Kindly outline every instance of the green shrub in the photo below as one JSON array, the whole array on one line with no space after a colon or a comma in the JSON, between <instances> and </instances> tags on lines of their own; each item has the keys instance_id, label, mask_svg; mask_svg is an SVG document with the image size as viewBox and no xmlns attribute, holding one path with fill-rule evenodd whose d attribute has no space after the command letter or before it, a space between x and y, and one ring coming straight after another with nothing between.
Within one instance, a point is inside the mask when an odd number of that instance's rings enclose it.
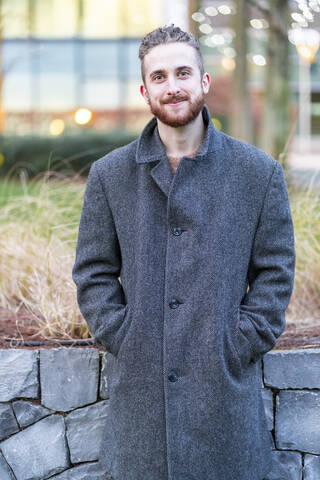
<instances>
[{"instance_id":1,"label":"green shrub","mask_svg":"<svg viewBox=\"0 0 320 480\"><path fill-rule=\"evenodd\" d=\"M92 162L118 147L126 144L134 140L137 137L127 132L117 130L106 134L102 134L97 132L84 132L80 135L62 135L58 137L22 136L4 136L0 137L0 178L8 175L11 177L19 177L22 169L29 179L50 170L68 175L72 175L76 173L87 175Z\"/></svg>"}]
</instances>

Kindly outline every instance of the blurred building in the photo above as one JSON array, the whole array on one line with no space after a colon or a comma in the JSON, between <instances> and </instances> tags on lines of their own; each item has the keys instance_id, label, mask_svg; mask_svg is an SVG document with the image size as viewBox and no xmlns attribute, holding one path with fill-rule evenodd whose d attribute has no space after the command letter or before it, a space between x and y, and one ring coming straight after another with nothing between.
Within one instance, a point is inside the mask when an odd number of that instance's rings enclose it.
<instances>
[{"instance_id":1,"label":"blurred building","mask_svg":"<svg viewBox=\"0 0 320 480\"><path fill-rule=\"evenodd\" d=\"M140 76L140 61L138 57L138 47L143 35L161 25L172 21L184 28L189 29L189 2L184 0L89 0L1 0L0 5L2 31L1 60L2 80L1 103L3 131L21 134L32 132L36 134L58 133L64 127L72 129L74 122L74 113L77 108L85 107L92 112L91 124L96 128L113 128L119 125L138 130L149 116L145 103L139 92Z\"/></svg>"},{"instance_id":2,"label":"blurred building","mask_svg":"<svg viewBox=\"0 0 320 480\"><path fill-rule=\"evenodd\" d=\"M235 12L232 0L36 0L0 0L0 30L1 34L0 75L0 132L22 134L31 133L43 135L72 131L76 126L74 115L77 109L86 108L93 114L89 125L96 129L128 128L138 132L151 115L139 92L140 78L140 61L138 57L138 49L142 36L161 25L172 22L196 34L199 38L204 57L206 70L211 74L212 84L207 102L223 129L228 130L228 116L232 110L231 82L235 64L233 17ZM263 100L266 41L266 29L256 21L250 27L250 51L245 61L249 62L249 88L254 100L254 114L258 123ZM313 128L320 131L320 74L319 61L312 64L312 100ZM290 81L293 101L297 103L298 83L298 57L294 46L290 45ZM194 15L196 11L208 12L196 20Z\"/></svg>"}]
</instances>

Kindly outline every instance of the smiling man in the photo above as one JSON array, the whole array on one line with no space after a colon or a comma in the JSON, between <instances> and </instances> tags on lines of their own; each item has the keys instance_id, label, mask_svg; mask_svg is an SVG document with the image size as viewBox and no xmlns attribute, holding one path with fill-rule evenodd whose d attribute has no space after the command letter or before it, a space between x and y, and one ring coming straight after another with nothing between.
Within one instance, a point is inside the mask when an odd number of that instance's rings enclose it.
<instances>
[{"instance_id":1,"label":"smiling man","mask_svg":"<svg viewBox=\"0 0 320 480\"><path fill-rule=\"evenodd\" d=\"M119 480L263 480L272 470L273 436L268 429L261 392L261 362L263 355L270 351L285 328L285 313L293 290L295 263L294 231L284 173L280 163L259 149L229 136L214 127L204 98L210 87L210 77L204 70L198 42L188 33L173 25L159 28L144 37L139 50L143 81L140 91L154 115L136 140L110 153L92 163L87 183L81 215L73 277L76 284L79 307L95 339L109 353L107 357L109 400L100 450L100 459L107 477Z\"/></svg>"},{"instance_id":2,"label":"smiling man","mask_svg":"<svg viewBox=\"0 0 320 480\"><path fill-rule=\"evenodd\" d=\"M161 44L151 48L146 39L140 48L140 58L142 62L142 75L144 83L140 88L141 93L150 107L151 111L157 119L158 131L166 150L171 167L174 174L181 157L185 155L193 156L204 138L205 127L201 112L205 103L205 94L209 92L210 80L208 73L203 73L203 65L196 42L190 37L189 43L183 42L176 42Z\"/></svg>"}]
</instances>

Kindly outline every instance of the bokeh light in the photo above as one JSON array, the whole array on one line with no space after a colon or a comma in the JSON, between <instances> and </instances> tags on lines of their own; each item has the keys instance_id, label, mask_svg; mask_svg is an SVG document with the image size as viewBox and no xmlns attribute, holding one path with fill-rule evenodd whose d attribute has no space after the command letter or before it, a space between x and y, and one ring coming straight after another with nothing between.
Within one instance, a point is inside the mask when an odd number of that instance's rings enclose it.
<instances>
[{"instance_id":1,"label":"bokeh light","mask_svg":"<svg viewBox=\"0 0 320 480\"><path fill-rule=\"evenodd\" d=\"M85 108L80 108L75 112L74 119L75 117L75 122L81 125L83 125L89 123L92 117L92 113L89 109Z\"/></svg>"},{"instance_id":2,"label":"bokeh light","mask_svg":"<svg viewBox=\"0 0 320 480\"><path fill-rule=\"evenodd\" d=\"M51 121L49 129L51 135L56 136L60 135L64 130L65 126L65 124L63 120L58 118Z\"/></svg>"}]
</instances>

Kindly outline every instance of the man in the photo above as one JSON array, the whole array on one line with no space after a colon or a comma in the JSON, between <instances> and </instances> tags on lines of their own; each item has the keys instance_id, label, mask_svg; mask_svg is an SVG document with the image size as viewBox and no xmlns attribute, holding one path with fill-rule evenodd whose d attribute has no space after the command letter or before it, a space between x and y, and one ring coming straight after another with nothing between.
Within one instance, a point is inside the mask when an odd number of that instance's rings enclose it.
<instances>
[{"instance_id":1,"label":"man","mask_svg":"<svg viewBox=\"0 0 320 480\"><path fill-rule=\"evenodd\" d=\"M92 164L87 182L80 222L73 278L76 283L79 307L95 338L110 354L108 415L101 442L100 459L105 471L115 480L263 480L271 469L272 434L268 431L261 391L260 359L272 348L285 328L285 313L293 288L295 261L294 232L286 184L280 163L257 148L228 136L214 127L204 98L209 89L210 77L204 70L198 42L189 34L172 25L155 30L144 37L140 49L143 84L140 89L154 116L145 127L137 140L106 155Z\"/></svg>"}]
</instances>

